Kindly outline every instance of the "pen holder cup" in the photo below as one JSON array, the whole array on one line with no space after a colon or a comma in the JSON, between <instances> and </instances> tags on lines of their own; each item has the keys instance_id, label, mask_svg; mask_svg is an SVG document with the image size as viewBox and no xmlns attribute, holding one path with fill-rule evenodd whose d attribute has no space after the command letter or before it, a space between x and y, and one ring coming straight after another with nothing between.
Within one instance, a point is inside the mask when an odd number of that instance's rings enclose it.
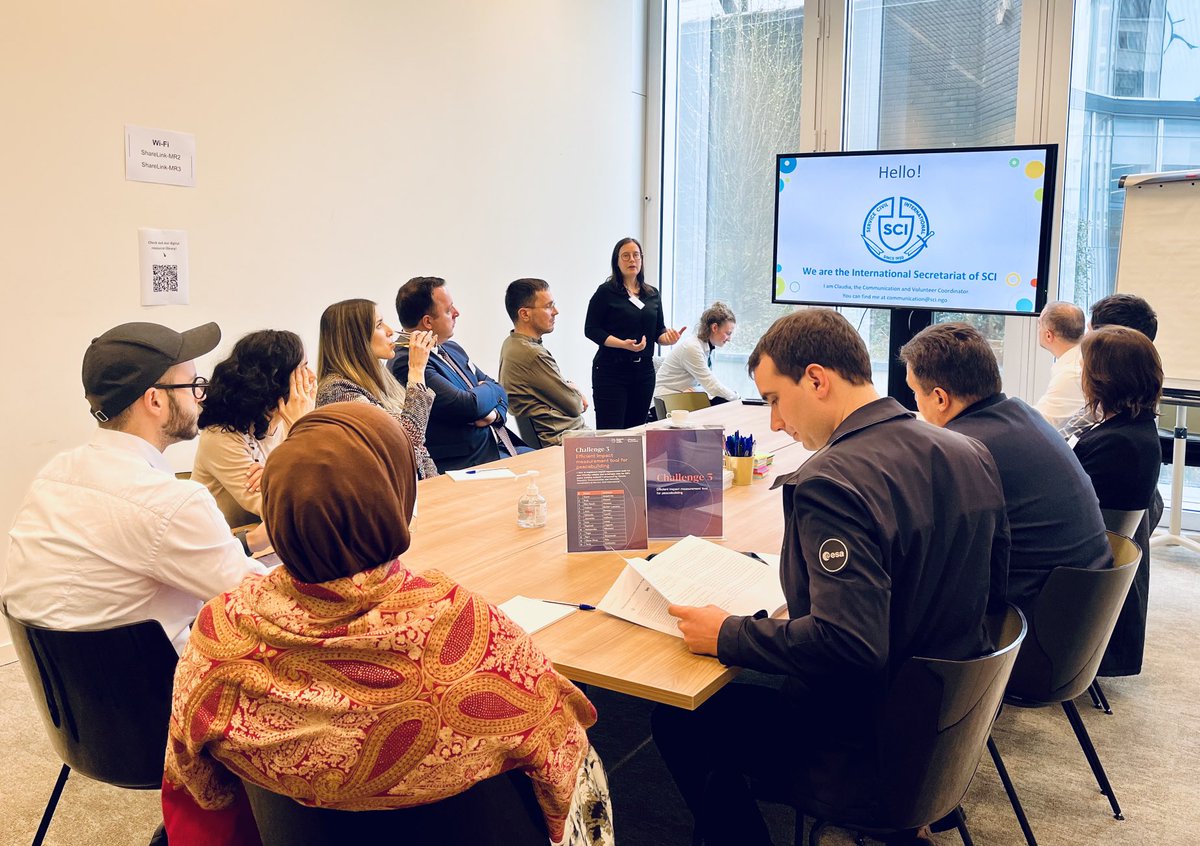
<instances>
[{"instance_id":1,"label":"pen holder cup","mask_svg":"<svg viewBox=\"0 0 1200 846\"><path fill-rule=\"evenodd\" d=\"M726 468L732 470L734 475L733 482L734 486L745 486L750 485L753 479L754 460L753 456L736 457L727 455L724 460Z\"/></svg>"}]
</instances>

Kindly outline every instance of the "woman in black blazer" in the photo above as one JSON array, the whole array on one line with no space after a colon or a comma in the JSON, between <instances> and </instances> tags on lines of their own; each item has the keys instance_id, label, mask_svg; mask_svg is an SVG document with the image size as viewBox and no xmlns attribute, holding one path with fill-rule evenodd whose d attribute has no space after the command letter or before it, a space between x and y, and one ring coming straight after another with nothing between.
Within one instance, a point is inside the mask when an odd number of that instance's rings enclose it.
<instances>
[{"instance_id":1,"label":"woman in black blazer","mask_svg":"<svg viewBox=\"0 0 1200 846\"><path fill-rule=\"evenodd\" d=\"M1162 392L1163 374L1160 358L1152 342L1139 331L1111 324L1088 333L1082 343L1082 387L1090 412L1100 422L1080 435L1074 451L1091 480L1101 508L1128 511L1147 509L1153 498L1162 461L1155 412ZM1142 550L1142 558L1097 674L1103 676L1127 676L1141 672L1148 606L1150 570L1149 536L1153 528L1144 515L1134 538Z\"/></svg>"},{"instance_id":2,"label":"woman in black blazer","mask_svg":"<svg viewBox=\"0 0 1200 846\"><path fill-rule=\"evenodd\" d=\"M686 327L676 330L665 325L660 295L657 289L645 283L641 246L636 239L627 236L616 243L611 256L611 274L591 297L585 319L585 335L599 346L592 367L592 384L597 429L621 429L645 424L652 397L655 380L652 357L654 342L664 345L675 344Z\"/></svg>"},{"instance_id":3,"label":"woman in black blazer","mask_svg":"<svg viewBox=\"0 0 1200 846\"><path fill-rule=\"evenodd\" d=\"M1143 334L1133 329L1114 325L1099 328L1085 336L1082 345L1082 385L1085 399L1094 418L1101 421L1080 435L1074 451L1091 479L1102 509L1136 510L1145 509L1153 497L1162 460L1156 421L1156 408L1162 392L1163 376L1161 362L1153 343Z\"/></svg>"}]
</instances>

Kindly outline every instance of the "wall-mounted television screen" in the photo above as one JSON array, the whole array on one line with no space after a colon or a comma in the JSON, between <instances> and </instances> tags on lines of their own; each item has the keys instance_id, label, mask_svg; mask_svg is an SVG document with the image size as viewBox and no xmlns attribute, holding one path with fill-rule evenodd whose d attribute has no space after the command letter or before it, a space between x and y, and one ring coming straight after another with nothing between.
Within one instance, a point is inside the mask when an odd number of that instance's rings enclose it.
<instances>
[{"instance_id":1,"label":"wall-mounted television screen","mask_svg":"<svg viewBox=\"0 0 1200 846\"><path fill-rule=\"evenodd\" d=\"M1057 145L778 155L772 302L857 307L882 307L1029 315L1040 311L1046 300Z\"/></svg>"}]
</instances>

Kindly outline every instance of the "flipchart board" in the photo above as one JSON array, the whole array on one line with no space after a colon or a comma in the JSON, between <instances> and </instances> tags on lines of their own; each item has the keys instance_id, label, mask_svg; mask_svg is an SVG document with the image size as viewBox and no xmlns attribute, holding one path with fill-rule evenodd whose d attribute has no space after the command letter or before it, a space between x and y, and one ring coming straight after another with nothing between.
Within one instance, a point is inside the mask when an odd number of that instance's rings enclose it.
<instances>
[{"instance_id":1,"label":"flipchart board","mask_svg":"<svg viewBox=\"0 0 1200 846\"><path fill-rule=\"evenodd\" d=\"M1117 269L1116 288L1118 292L1133 293L1146 299L1157 312L1159 325L1155 344L1162 358L1166 387L1186 391L1200 390L1200 170L1128 175L1120 183L1126 192L1124 217Z\"/></svg>"}]
</instances>

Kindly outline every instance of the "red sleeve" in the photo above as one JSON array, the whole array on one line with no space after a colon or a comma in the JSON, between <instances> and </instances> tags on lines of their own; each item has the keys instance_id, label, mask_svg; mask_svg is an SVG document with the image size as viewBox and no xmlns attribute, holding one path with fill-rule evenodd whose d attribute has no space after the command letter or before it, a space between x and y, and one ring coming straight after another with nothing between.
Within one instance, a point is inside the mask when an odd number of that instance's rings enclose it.
<instances>
[{"instance_id":1,"label":"red sleeve","mask_svg":"<svg viewBox=\"0 0 1200 846\"><path fill-rule=\"evenodd\" d=\"M235 791L234 800L230 807L219 810L206 810L197 805L188 790L172 785L165 777L161 789L164 826L171 846L261 846L261 839L245 792L239 781Z\"/></svg>"}]
</instances>

